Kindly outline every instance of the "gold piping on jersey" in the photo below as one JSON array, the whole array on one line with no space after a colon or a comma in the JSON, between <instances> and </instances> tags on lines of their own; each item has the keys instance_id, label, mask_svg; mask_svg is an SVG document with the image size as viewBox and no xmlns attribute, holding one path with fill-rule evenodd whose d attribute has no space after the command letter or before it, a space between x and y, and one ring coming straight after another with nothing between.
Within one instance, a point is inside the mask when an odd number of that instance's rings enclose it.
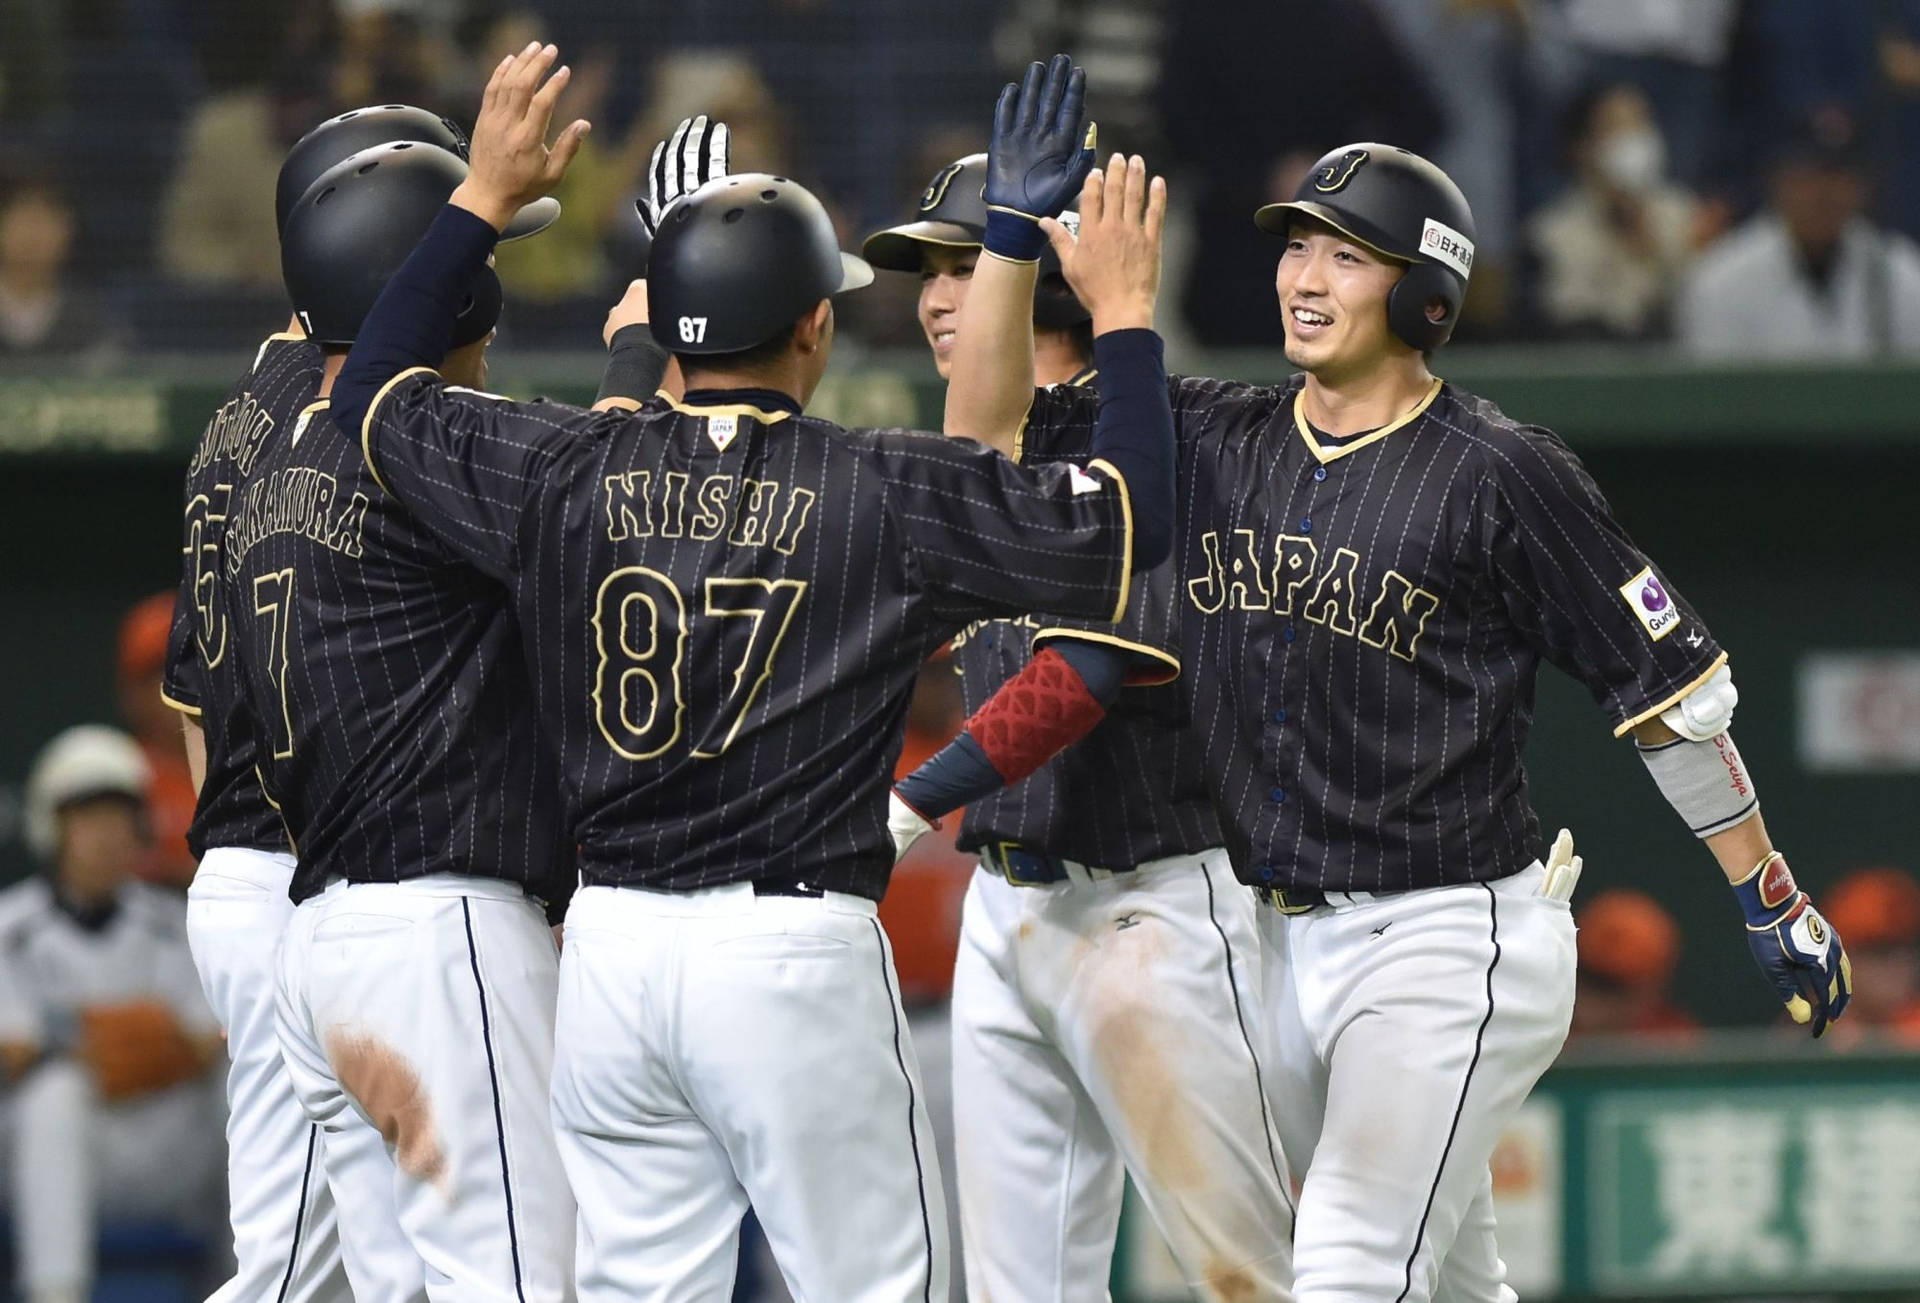
<instances>
[{"instance_id":1,"label":"gold piping on jersey","mask_svg":"<svg viewBox=\"0 0 1920 1303\"><path fill-rule=\"evenodd\" d=\"M1024 449L1024 436L1030 420L1032 405L1030 401L1029 407L1022 416L1019 425L1014 433L1011 460L1017 463L1021 462ZM1091 384L1098 374L1098 367L1089 364L1063 383L1064 387L1083 387Z\"/></svg>"},{"instance_id":2,"label":"gold piping on jersey","mask_svg":"<svg viewBox=\"0 0 1920 1303\"><path fill-rule=\"evenodd\" d=\"M1427 392L1414 407L1392 422L1359 439L1329 448L1320 444L1314 436L1302 412L1302 395L1296 393L1293 404L1293 413L1296 429L1317 460L1323 464L1331 462L1385 438L1408 425L1424 414L1438 395L1444 383L1441 379L1435 378Z\"/></svg>"},{"instance_id":3,"label":"gold piping on jersey","mask_svg":"<svg viewBox=\"0 0 1920 1303\"><path fill-rule=\"evenodd\" d=\"M269 346L276 342L306 342L307 338L304 334L289 332L277 332L265 338L257 350L251 371L257 371L264 359L265 354Z\"/></svg>"},{"instance_id":4,"label":"gold piping on jersey","mask_svg":"<svg viewBox=\"0 0 1920 1303\"><path fill-rule=\"evenodd\" d=\"M1697 677L1684 688L1659 703L1625 721L1614 729L1613 736L1617 738L1625 735L1640 724L1658 716L1684 699L1700 687L1728 661L1729 655L1723 650L1718 657Z\"/></svg>"},{"instance_id":5,"label":"gold piping on jersey","mask_svg":"<svg viewBox=\"0 0 1920 1303\"><path fill-rule=\"evenodd\" d=\"M626 396L613 395L596 402L591 409L597 412L616 410L631 412L639 410L643 404L641 400L637 400Z\"/></svg>"},{"instance_id":6,"label":"gold piping on jersey","mask_svg":"<svg viewBox=\"0 0 1920 1303\"><path fill-rule=\"evenodd\" d=\"M687 404L668 395L663 390L659 393L674 410L684 414L703 417L724 416L746 416L766 425L771 425L786 419L792 414L785 411L769 411L745 404L726 404L707 406L699 406Z\"/></svg>"},{"instance_id":7,"label":"gold piping on jersey","mask_svg":"<svg viewBox=\"0 0 1920 1303\"><path fill-rule=\"evenodd\" d=\"M420 366L405 369L388 380L377 392L369 406L363 421L361 441L363 460L377 486L390 496L394 496L382 477L373 458L370 441L372 427L379 405L398 384L411 377L424 374L440 379L439 373L432 368Z\"/></svg>"},{"instance_id":8,"label":"gold piping on jersey","mask_svg":"<svg viewBox=\"0 0 1920 1303\"><path fill-rule=\"evenodd\" d=\"M167 693L163 686L158 695L163 704L180 713L189 717L197 719L203 716L202 708L190 705L175 699Z\"/></svg>"},{"instance_id":9,"label":"gold piping on jersey","mask_svg":"<svg viewBox=\"0 0 1920 1303\"><path fill-rule=\"evenodd\" d=\"M1024 438L1031 416L1031 402L1029 408L1022 416L1013 436L1013 445L1011 459L1016 463L1021 463L1023 459L1024 445Z\"/></svg>"},{"instance_id":10,"label":"gold piping on jersey","mask_svg":"<svg viewBox=\"0 0 1920 1303\"><path fill-rule=\"evenodd\" d=\"M1130 669L1122 686L1129 687L1160 686L1174 682L1180 675L1182 666L1178 656L1116 636L1063 627L1044 627L1037 630L1030 639L1030 648L1035 652L1040 650L1043 643L1064 640L1093 643L1115 647L1137 656L1150 659L1166 667L1165 672L1146 677L1151 671Z\"/></svg>"},{"instance_id":11,"label":"gold piping on jersey","mask_svg":"<svg viewBox=\"0 0 1920 1303\"><path fill-rule=\"evenodd\" d=\"M1106 459L1094 459L1088 463L1088 470L1099 470L1110 476L1119 489L1125 531L1118 599L1110 622L1117 623L1124 617L1129 599L1132 578L1133 528L1129 489L1123 474Z\"/></svg>"}]
</instances>

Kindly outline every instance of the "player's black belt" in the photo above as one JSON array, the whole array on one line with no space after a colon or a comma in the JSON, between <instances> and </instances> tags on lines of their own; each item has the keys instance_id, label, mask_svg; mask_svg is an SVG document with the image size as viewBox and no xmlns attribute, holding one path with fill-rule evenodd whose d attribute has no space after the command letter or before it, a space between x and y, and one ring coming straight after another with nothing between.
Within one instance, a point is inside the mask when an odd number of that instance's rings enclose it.
<instances>
[{"instance_id":1,"label":"player's black belt","mask_svg":"<svg viewBox=\"0 0 1920 1303\"><path fill-rule=\"evenodd\" d=\"M1016 886L1039 886L1071 881L1083 882L1108 880L1131 870L1127 869L1109 869L1086 865L1074 860L1027 848L1015 842L997 842L984 845L979 852L984 867Z\"/></svg>"},{"instance_id":2,"label":"player's black belt","mask_svg":"<svg viewBox=\"0 0 1920 1303\"><path fill-rule=\"evenodd\" d=\"M823 898L826 893L826 889L796 879L756 880L752 883L756 896L776 896L815 899Z\"/></svg>"},{"instance_id":3,"label":"player's black belt","mask_svg":"<svg viewBox=\"0 0 1920 1303\"><path fill-rule=\"evenodd\" d=\"M980 854L987 867L1014 885L1046 885L1067 881L1071 876L1064 858L1029 849L1012 842L994 842L982 847Z\"/></svg>"},{"instance_id":4,"label":"player's black belt","mask_svg":"<svg viewBox=\"0 0 1920 1303\"><path fill-rule=\"evenodd\" d=\"M1272 888L1252 887L1252 891L1257 901L1270 906L1283 914L1298 914L1329 904L1328 897L1317 888L1306 887Z\"/></svg>"}]
</instances>

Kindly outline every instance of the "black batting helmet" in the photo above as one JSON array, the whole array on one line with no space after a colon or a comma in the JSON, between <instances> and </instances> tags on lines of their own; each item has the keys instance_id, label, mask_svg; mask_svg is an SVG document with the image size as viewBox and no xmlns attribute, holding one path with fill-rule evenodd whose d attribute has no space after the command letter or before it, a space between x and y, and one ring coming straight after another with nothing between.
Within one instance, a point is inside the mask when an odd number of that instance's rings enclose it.
<instances>
[{"instance_id":1,"label":"black batting helmet","mask_svg":"<svg viewBox=\"0 0 1920 1303\"><path fill-rule=\"evenodd\" d=\"M1393 333L1412 348L1426 351L1445 343L1456 324L1471 273L1476 229L1468 202L1455 183L1431 161L1396 146L1358 142L1325 154L1301 184L1291 202L1267 205L1256 212L1255 223L1264 230L1285 236L1297 213L1322 222L1347 238L1387 258L1408 264L1408 270L1388 296L1388 322ZM1445 308L1438 322L1428 316L1428 305L1437 299Z\"/></svg>"},{"instance_id":2,"label":"black batting helmet","mask_svg":"<svg viewBox=\"0 0 1920 1303\"><path fill-rule=\"evenodd\" d=\"M466 163L451 152L429 144L398 142L359 152L321 174L295 204L281 233L282 276L297 316L310 339L324 345L350 345L386 283L408 257L468 171ZM491 267L483 267L458 318L450 347L459 348L485 337L498 321L503 303L501 286Z\"/></svg>"},{"instance_id":3,"label":"black batting helmet","mask_svg":"<svg viewBox=\"0 0 1920 1303\"><path fill-rule=\"evenodd\" d=\"M671 206L653 240L647 274L651 324L656 339L674 354L714 355L744 351L771 340L821 299L871 284L873 270L864 260L840 251L829 214L819 200L797 182L767 174L747 173L714 179Z\"/></svg>"},{"instance_id":4,"label":"black batting helmet","mask_svg":"<svg viewBox=\"0 0 1920 1303\"><path fill-rule=\"evenodd\" d=\"M982 153L965 156L941 169L921 194L915 221L874 232L863 244L862 254L875 268L908 272L921 271L923 245L978 249L983 243L987 212L984 194L988 156ZM1057 255L1049 245L1041 256L1035 294L1034 324L1050 329L1066 329L1092 319L1066 283ZM1077 234L1079 216L1071 211L1061 214L1060 221Z\"/></svg>"},{"instance_id":5,"label":"black batting helmet","mask_svg":"<svg viewBox=\"0 0 1920 1303\"><path fill-rule=\"evenodd\" d=\"M276 191L276 221L282 230L295 203L323 173L360 151L401 141L437 146L465 161L470 160L469 140L455 122L420 108L400 104L357 108L328 120L306 133L289 151L280 168ZM561 212L557 201L545 197L524 208L501 239L509 240L531 235L552 222Z\"/></svg>"}]
</instances>

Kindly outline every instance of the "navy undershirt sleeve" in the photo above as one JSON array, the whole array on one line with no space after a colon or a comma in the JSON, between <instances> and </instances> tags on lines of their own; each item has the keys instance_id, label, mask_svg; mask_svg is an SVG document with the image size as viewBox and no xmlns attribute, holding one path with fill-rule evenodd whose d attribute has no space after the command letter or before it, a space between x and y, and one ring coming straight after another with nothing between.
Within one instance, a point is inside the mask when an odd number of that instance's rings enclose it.
<instances>
[{"instance_id":1,"label":"navy undershirt sleeve","mask_svg":"<svg viewBox=\"0 0 1920 1303\"><path fill-rule=\"evenodd\" d=\"M1175 505L1174 482L1174 427L1160 336L1148 328L1104 332L1094 338L1094 360L1100 376L1100 402L1090 453L1116 467L1127 483L1133 522L1133 566L1139 572L1158 566L1171 553Z\"/></svg>"}]
</instances>

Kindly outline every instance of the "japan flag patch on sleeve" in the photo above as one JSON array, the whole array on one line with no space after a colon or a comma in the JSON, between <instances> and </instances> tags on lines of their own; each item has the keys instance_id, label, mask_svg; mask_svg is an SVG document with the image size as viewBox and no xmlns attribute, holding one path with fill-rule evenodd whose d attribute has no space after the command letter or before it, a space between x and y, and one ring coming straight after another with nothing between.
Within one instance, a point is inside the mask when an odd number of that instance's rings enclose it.
<instances>
[{"instance_id":1,"label":"japan flag patch on sleeve","mask_svg":"<svg viewBox=\"0 0 1920 1303\"><path fill-rule=\"evenodd\" d=\"M1679 609L1659 578L1649 566L1617 589L1637 617L1653 641L1659 641L1677 628L1682 618Z\"/></svg>"}]
</instances>

